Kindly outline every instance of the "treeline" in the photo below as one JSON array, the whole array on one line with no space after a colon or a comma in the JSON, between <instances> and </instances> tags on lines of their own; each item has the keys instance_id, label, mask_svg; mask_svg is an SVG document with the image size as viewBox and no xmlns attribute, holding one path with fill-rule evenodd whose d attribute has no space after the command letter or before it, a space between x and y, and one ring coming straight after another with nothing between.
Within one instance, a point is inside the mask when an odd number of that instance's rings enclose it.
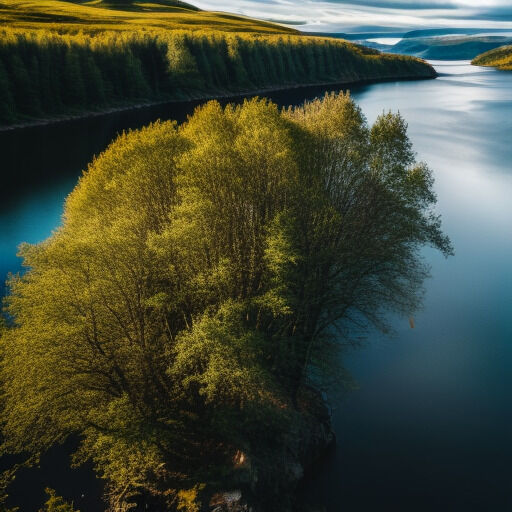
<instances>
[{"instance_id":1,"label":"treeline","mask_svg":"<svg viewBox=\"0 0 512 512\"><path fill-rule=\"evenodd\" d=\"M54 116L86 110L96 110L140 100L185 99L224 93L234 93L284 85L350 81L388 77L432 76L434 72L431 67L418 59L402 56L386 55L339 40L296 36L265 36L211 32L170 31L133 33L104 32L94 35L60 35L55 32L41 30L32 32L9 29L0 32L0 123L7 124L27 118Z\"/></svg>"},{"instance_id":2,"label":"treeline","mask_svg":"<svg viewBox=\"0 0 512 512\"><path fill-rule=\"evenodd\" d=\"M72 36L43 31L28 33L16 31L4 31L1 37L0 46L0 120L6 123L25 117L37 117L62 114L74 110L100 108L136 98L154 98L159 96L167 78L165 50L157 38L146 35L105 34L95 37L79 35Z\"/></svg>"}]
</instances>

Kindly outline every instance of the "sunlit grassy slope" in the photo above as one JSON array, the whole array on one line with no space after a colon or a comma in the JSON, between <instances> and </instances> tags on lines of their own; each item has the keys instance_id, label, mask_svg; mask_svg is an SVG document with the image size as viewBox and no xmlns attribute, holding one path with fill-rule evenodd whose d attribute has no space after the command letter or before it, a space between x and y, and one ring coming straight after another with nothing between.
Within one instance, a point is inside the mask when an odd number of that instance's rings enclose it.
<instances>
[{"instance_id":1,"label":"sunlit grassy slope","mask_svg":"<svg viewBox=\"0 0 512 512\"><path fill-rule=\"evenodd\" d=\"M30 29L46 29L57 30L61 33L82 31L89 33L105 30L187 29L196 30L217 30L234 32L283 33L297 33L297 31L283 26L246 17L217 12L201 11L190 5L172 0L156 0L152 1L136 0L132 2L121 2L109 0L93 0L88 2L51 0L0 0L0 26L5 26Z\"/></svg>"},{"instance_id":2,"label":"sunlit grassy slope","mask_svg":"<svg viewBox=\"0 0 512 512\"><path fill-rule=\"evenodd\" d=\"M69 2L89 6L102 7L121 10L148 11L161 11L173 9L177 7L186 8L198 11L198 8L184 1L178 0L62 0Z\"/></svg>"},{"instance_id":3,"label":"sunlit grassy slope","mask_svg":"<svg viewBox=\"0 0 512 512\"><path fill-rule=\"evenodd\" d=\"M475 58L472 62L473 65L495 67L499 69L512 71L512 45L497 48L482 54Z\"/></svg>"}]
</instances>

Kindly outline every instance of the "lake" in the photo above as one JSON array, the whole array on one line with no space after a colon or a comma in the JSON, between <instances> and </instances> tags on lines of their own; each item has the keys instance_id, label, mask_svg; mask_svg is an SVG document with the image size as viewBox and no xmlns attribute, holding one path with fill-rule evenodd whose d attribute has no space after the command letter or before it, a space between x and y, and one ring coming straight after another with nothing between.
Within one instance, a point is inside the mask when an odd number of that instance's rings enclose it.
<instances>
[{"instance_id":1,"label":"lake","mask_svg":"<svg viewBox=\"0 0 512 512\"><path fill-rule=\"evenodd\" d=\"M332 399L338 446L307 487L304 499L325 508L329 512L353 512L373 510L415 511L512 511L512 168L512 73L470 66L469 62L433 62L441 77L435 80L385 83L354 87L352 93L371 123L382 110L399 110L409 123L409 133L419 157L434 169L439 212L443 217L444 231L451 237L457 255L447 259L430 250L423 251L433 277L426 282L424 307L415 317L415 329L410 328L408 319L390 318L395 332L390 338L373 332L361 348L345 355L345 363L359 386L356 391ZM89 161L123 129L139 127L160 117L183 120L192 107L188 104L161 106L46 127L0 133L3 187L0 208L0 278L20 269L15 247L22 241L35 242L45 239L58 224L64 199ZM97 509L94 484L86 470L65 471L62 448L43 460L43 472L24 472L12 490L13 501L28 512L42 503L41 484L54 486L65 495L68 490L83 512ZM276 93L271 97L280 104L296 104L321 92L317 88Z\"/></svg>"},{"instance_id":2,"label":"lake","mask_svg":"<svg viewBox=\"0 0 512 512\"><path fill-rule=\"evenodd\" d=\"M365 347L350 354L345 361L360 387L337 404L333 419L339 446L313 484L314 496L329 512L379 510L440 511L512 511L512 110L512 74L470 66L468 62L434 62L441 77L433 81L377 84L354 90L353 95L372 122L383 109L399 110L409 123L410 135L420 159L427 161L435 173L438 208L443 217L444 230L451 237L457 255L447 260L428 249L423 254L432 267L432 277L427 283L423 310L415 317L416 329L410 329L407 319L394 319L395 337L372 336Z\"/></svg>"}]
</instances>

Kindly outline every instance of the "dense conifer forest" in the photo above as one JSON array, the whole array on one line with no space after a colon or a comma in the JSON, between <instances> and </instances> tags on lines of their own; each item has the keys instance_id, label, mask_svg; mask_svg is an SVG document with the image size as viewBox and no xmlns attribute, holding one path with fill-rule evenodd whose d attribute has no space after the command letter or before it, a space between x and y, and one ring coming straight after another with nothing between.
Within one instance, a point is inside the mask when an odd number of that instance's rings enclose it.
<instances>
[{"instance_id":1,"label":"dense conifer forest","mask_svg":"<svg viewBox=\"0 0 512 512\"><path fill-rule=\"evenodd\" d=\"M178 12L152 12L149 19L137 11L88 7L53 0L45 2L52 6L66 5L79 10L72 20L58 13L45 18L24 0L11 0L0 12L7 22L0 31L0 123L5 125L37 118L50 118L152 101L179 100L226 95L307 84L355 82L361 80L396 78L433 77L435 73L429 65L416 58L385 54L341 40L301 35L295 31L277 25L240 18L216 15L212 18L205 13L177 7ZM165 17L159 22L159 14L172 16L173 24L165 30ZM190 24L190 17L201 20L200 24ZM114 19L105 20L106 13L115 13ZM137 26L142 20L149 24Z\"/></svg>"},{"instance_id":2,"label":"dense conifer forest","mask_svg":"<svg viewBox=\"0 0 512 512\"><path fill-rule=\"evenodd\" d=\"M154 33L106 32L93 36L84 34L62 35L48 31L31 32L5 29L0 32L0 95L3 99L0 108L0 121L6 124L23 118L52 116L83 110L96 110L128 102L164 99L187 99L210 95L251 91L279 86L333 82L351 82L366 79L428 75L432 71L422 61L407 57L386 55L339 40L287 35L271 35L265 36L212 32L208 33L180 31Z\"/></svg>"}]
</instances>

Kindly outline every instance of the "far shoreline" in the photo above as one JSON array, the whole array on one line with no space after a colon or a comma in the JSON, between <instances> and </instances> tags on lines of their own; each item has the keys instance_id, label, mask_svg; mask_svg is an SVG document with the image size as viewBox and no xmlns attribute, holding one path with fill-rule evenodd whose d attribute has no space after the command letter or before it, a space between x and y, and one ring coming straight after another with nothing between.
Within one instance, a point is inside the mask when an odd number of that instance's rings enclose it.
<instances>
[{"instance_id":1,"label":"far shoreline","mask_svg":"<svg viewBox=\"0 0 512 512\"><path fill-rule=\"evenodd\" d=\"M302 84L289 84L250 91L244 91L237 93L201 94L193 95L185 99L164 99L153 101L144 101L131 103L114 107L110 107L97 111L85 111L74 114L68 114L56 117L29 120L7 125L0 125L0 133L26 130L32 128L37 128L78 121L123 112L131 112L161 105L184 105L196 102L205 102L213 100L236 100L253 97L275 92L295 91L302 89L306 90L315 88L330 87L334 89L398 81L414 81L435 79L439 77L438 73L434 69L434 73L430 76L399 76L380 77L347 81L326 82Z\"/></svg>"}]
</instances>

